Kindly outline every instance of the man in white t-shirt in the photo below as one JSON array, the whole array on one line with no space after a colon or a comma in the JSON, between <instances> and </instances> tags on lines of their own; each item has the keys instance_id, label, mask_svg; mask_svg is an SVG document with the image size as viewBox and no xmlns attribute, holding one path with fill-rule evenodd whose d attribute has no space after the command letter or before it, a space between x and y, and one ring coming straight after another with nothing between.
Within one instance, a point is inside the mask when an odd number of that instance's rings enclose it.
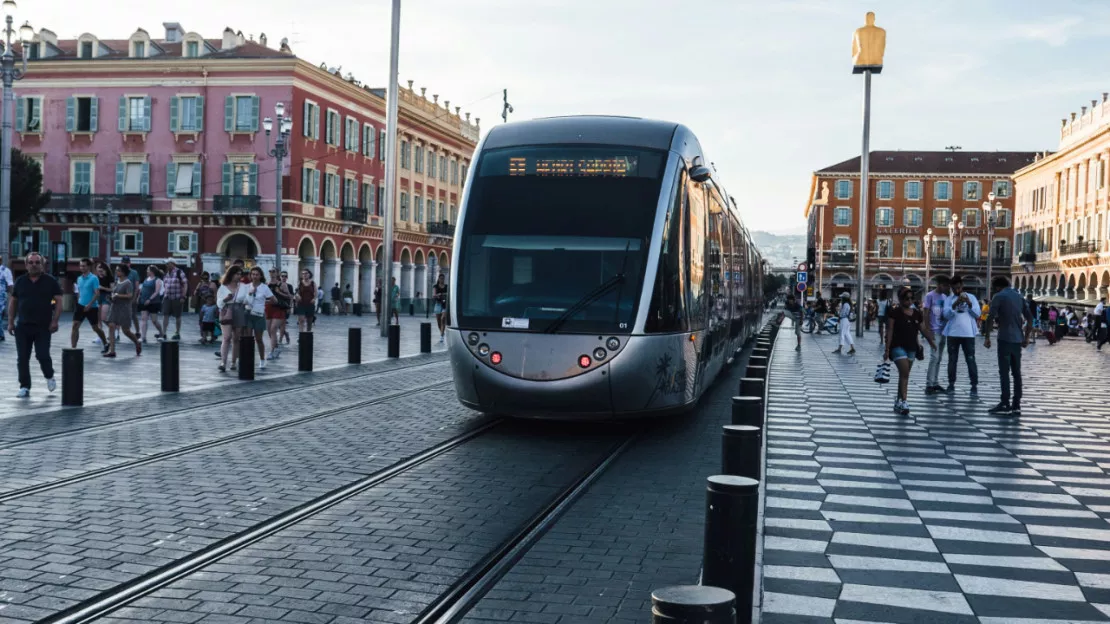
<instances>
[{"instance_id":1,"label":"man in white t-shirt","mask_svg":"<svg viewBox=\"0 0 1110 624\"><path fill-rule=\"evenodd\" d=\"M948 381L947 392L952 393L955 385L959 352L963 350L971 385L971 394L977 394L978 374L975 352L975 338L978 334L978 320L981 314L981 308L976 296L963 290L962 278L957 275L951 279L952 294L944 300L943 316L946 322L943 332L947 342L948 356Z\"/></svg>"}]
</instances>

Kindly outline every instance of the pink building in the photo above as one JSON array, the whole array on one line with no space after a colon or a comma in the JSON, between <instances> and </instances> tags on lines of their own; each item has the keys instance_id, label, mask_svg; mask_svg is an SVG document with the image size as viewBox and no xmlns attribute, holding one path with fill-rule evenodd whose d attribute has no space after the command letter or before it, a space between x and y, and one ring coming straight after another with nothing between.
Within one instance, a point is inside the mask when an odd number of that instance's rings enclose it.
<instances>
[{"instance_id":1,"label":"pink building","mask_svg":"<svg viewBox=\"0 0 1110 624\"><path fill-rule=\"evenodd\" d=\"M117 261L126 254L136 265L161 264L172 257L193 270L220 273L237 257L267 267L273 266L277 180L283 188L283 268L291 273L309 268L324 287L350 284L359 300L368 303L382 258L381 213L384 170L385 93L297 58L283 41L278 49L269 48L264 35L254 42L228 29L220 39L208 39L168 22L160 40L139 29L127 39L102 40L88 33L74 40L58 40L49 30L41 29L27 50L30 60L27 76L16 85L16 146L43 165L44 185L55 197L34 223L22 225L12 256L60 240L67 243L71 269L84 256ZM434 272L428 265L449 266L454 219L479 125L413 92L410 85L399 93L399 175L394 262L406 301L419 292L425 297ZM280 102L293 123L288 154L279 173L262 124ZM420 172L412 160L419 151Z\"/></svg>"}]
</instances>

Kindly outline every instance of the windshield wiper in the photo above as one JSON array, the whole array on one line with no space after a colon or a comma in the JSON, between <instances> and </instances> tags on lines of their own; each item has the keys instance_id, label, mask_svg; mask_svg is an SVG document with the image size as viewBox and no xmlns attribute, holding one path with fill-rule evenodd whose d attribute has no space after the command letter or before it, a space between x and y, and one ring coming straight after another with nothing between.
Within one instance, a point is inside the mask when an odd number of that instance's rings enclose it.
<instances>
[{"instance_id":1,"label":"windshield wiper","mask_svg":"<svg viewBox=\"0 0 1110 624\"><path fill-rule=\"evenodd\" d=\"M543 333L551 334L556 333L569 319L606 294L616 286L624 284L626 263L631 241L628 241L622 259L621 269L617 274L604 282L581 298L578 302L571 306L552 322ZM617 303L618 307L617 313L619 314L619 305L620 295L618 294Z\"/></svg>"}]
</instances>

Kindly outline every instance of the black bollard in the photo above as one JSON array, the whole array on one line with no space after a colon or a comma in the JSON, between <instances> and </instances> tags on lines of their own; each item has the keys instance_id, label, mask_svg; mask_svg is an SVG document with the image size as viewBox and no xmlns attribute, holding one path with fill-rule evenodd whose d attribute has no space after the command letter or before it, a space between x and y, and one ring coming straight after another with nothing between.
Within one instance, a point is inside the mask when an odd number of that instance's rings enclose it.
<instances>
[{"instance_id":1,"label":"black bollard","mask_svg":"<svg viewBox=\"0 0 1110 624\"><path fill-rule=\"evenodd\" d=\"M719 587L695 586L674 586L652 591L652 624L732 624L736 623L735 604L735 595L730 591Z\"/></svg>"},{"instance_id":2,"label":"black bollard","mask_svg":"<svg viewBox=\"0 0 1110 624\"><path fill-rule=\"evenodd\" d=\"M722 474L745 477L750 479L761 480L762 448L762 435L760 427L744 425L725 425L722 429Z\"/></svg>"},{"instance_id":3,"label":"black bollard","mask_svg":"<svg viewBox=\"0 0 1110 624\"><path fill-rule=\"evenodd\" d=\"M764 395L764 384L765 380L761 378L755 378L745 377L740 380L740 394L743 396L756 396L762 398Z\"/></svg>"},{"instance_id":4,"label":"black bollard","mask_svg":"<svg viewBox=\"0 0 1110 624\"><path fill-rule=\"evenodd\" d=\"M431 322L425 322L420 324L420 353L431 353L432 349L432 345Z\"/></svg>"},{"instance_id":5,"label":"black bollard","mask_svg":"<svg viewBox=\"0 0 1110 624\"><path fill-rule=\"evenodd\" d=\"M306 332L300 332L298 337L299 341L298 346L298 371L303 372L311 372L313 369L313 332L310 331Z\"/></svg>"},{"instance_id":6,"label":"black bollard","mask_svg":"<svg viewBox=\"0 0 1110 624\"><path fill-rule=\"evenodd\" d=\"M399 358L400 354L400 325L390 325L388 328L388 335L387 356L390 358Z\"/></svg>"},{"instance_id":7,"label":"black bollard","mask_svg":"<svg viewBox=\"0 0 1110 624\"><path fill-rule=\"evenodd\" d=\"M748 358L748 366L757 366L766 367L769 362L769 357L765 356L759 356L754 354Z\"/></svg>"},{"instance_id":8,"label":"black bollard","mask_svg":"<svg viewBox=\"0 0 1110 624\"><path fill-rule=\"evenodd\" d=\"M240 350L238 364L238 378L241 380L255 380L255 338L252 336L242 336L240 339Z\"/></svg>"},{"instance_id":9,"label":"black bollard","mask_svg":"<svg viewBox=\"0 0 1110 624\"><path fill-rule=\"evenodd\" d=\"M749 478L726 475L708 476L703 553L703 567L702 584L729 589L736 597L737 622L749 623L751 618L755 571L756 539L760 482Z\"/></svg>"},{"instance_id":10,"label":"black bollard","mask_svg":"<svg viewBox=\"0 0 1110 624\"><path fill-rule=\"evenodd\" d=\"M767 366L757 366L749 365L746 370L745 377L757 378L766 379L767 375Z\"/></svg>"},{"instance_id":11,"label":"black bollard","mask_svg":"<svg viewBox=\"0 0 1110 624\"><path fill-rule=\"evenodd\" d=\"M764 421L763 396L733 396L732 401L731 424L736 425L746 425L762 428Z\"/></svg>"},{"instance_id":12,"label":"black bollard","mask_svg":"<svg viewBox=\"0 0 1110 624\"><path fill-rule=\"evenodd\" d=\"M83 406L83 375L84 371L83 360L83 349L75 349L63 348L62 353L62 406Z\"/></svg>"},{"instance_id":13,"label":"black bollard","mask_svg":"<svg viewBox=\"0 0 1110 624\"><path fill-rule=\"evenodd\" d=\"M180 341L166 341L161 343L160 353L161 375L161 391L166 392L180 392L180 366L179 353Z\"/></svg>"},{"instance_id":14,"label":"black bollard","mask_svg":"<svg viewBox=\"0 0 1110 624\"><path fill-rule=\"evenodd\" d=\"M348 364L361 364L361 348L362 344L361 335L361 328L354 327L350 327L348 334Z\"/></svg>"}]
</instances>

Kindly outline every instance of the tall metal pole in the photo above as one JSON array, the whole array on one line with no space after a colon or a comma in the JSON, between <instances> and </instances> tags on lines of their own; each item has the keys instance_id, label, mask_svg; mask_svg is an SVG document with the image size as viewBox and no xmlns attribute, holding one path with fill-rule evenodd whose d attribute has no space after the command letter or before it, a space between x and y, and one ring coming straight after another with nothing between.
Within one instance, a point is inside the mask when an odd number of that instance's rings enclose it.
<instances>
[{"instance_id":1,"label":"tall metal pole","mask_svg":"<svg viewBox=\"0 0 1110 624\"><path fill-rule=\"evenodd\" d=\"M388 91L387 114L386 179L385 205L383 212L384 229L383 233L384 243L381 305L384 323L381 324L381 337L387 337L391 318L392 297L394 205L397 188L397 143L398 121L398 67L401 0L392 0L390 71Z\"/></svg>"},{"instance_id":2,"label":"tall metal pole","mask_svg":"<svg viewBox=\"0 0 1110 624\"><path fill-rule=\"evenodd\" d=\"M824 263L823 254L824 226L824 211L825 207L822 203L819 208L819 240L817 252L818 274L818 285L816 290L816 294L819 298L823 290L823 267ZM802 300L804 305L807 298L803 295Z\"/></svg>"},{"instance_id":3,"label":"tall metal pole","mask_svg":"<svg viewBox=\"0 0 1110 624\"><path fill-rule=\"evenodd\" d=\"M994 218L993 213L988 213L988 225L987 232L988 252L986 256L987 264L987 270L986 299L989 301L991 297L992 279L992 255L991 255L994 230Z\"/></svg>"},{"instance_id":4,"label":"tall metal pole","mask_svg":"<svg viewBox=\"0 0 1110 624\"><path fill-rule=\"evenodd\" d=\"M856 331L856 337L863 337L863 314L865 263L867 226L869 218L868 206L869 190L869 150L871 83L872 70L864 70L863 130L862 137L860 207L858 257L858 283Z\"/></svg>"},{"instance_id":5,"label":"tall metal pole","mask_svg":"<svg viewBox=\"0 0 1110 624\"><path fill-rule=\"evenodd\" d=\"M279 279L283 270L282 255L283 248L282 235L283 207L283 190L282 186L283 170L283 159L285 155L285 135L283 131L284 116L280 114L276 116L277 122L277 136L275 150L276 161L275 184L275 196L276 200L275 217L275 265Z\"/></svg>"},{"instance_id":6,"label":"tall metal pole","mask_svg":"<svg viewBox=\"0 0 1110 624\"><path fill-rule=\"evenodd\" d=\"M12 144L14 99L13 84L16 78L15 59L12 49L11 40L13 19L11 15L6 15L6 43L3 54L0 58L0 73L3 83L3 91L2 108L0 108L2 135L0 146L0 257L8 258L10 248L11 176L11 148Z\"/></svg>"}]
</instances>

